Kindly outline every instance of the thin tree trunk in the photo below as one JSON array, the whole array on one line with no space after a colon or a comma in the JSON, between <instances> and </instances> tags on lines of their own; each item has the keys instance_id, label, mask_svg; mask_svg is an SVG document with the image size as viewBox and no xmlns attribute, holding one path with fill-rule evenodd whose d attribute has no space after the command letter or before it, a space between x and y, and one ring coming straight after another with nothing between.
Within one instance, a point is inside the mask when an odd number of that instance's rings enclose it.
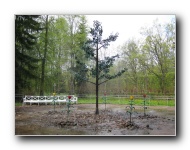
<instances>
[{"instance_id":1,"label":"thin tree trunk","mask_svg":"<svg viewBox=\"0 0 190 150\"><path fill-rule=\"evenodd\" d=\"M42 97L44 94L44 87L45 73L45 67L46 59L47 51L48 37L48 14L46 17L46 28L45 39L45 43L44 56L42 60L42 68L41 79L40 94Z\"/></svg>"},{"instance_id":2,"label":"thin tree trunk","mask_svg":"<svg viewBox=\"0 0 190 150\"><path fill-rule=\"evenodd\" d=\"M99 87L98 80L98 69L99 71L98 66L98 41L97 43L96 56L96 110L95 114L99 114L98 103L98 93L99 89L97 88Z\"/></svg>"},{"instance_id":3,"label":"thin tree trunk","mask_svg":"<svg viewBox=\"0 0 190 150\"><path fill-rule=\"evenodd\" d=\"M70 79L69 91L71 92L68 92L72 95L74 95L75 91L75 79L73 75L74 74L71 74ZM74 61L75 57L73 53L71 53L71 63L70 61L71 65L71 69L74 69ZM71 51L74 51L72 49L71 47Z\"/></svg>"}]
</instances>

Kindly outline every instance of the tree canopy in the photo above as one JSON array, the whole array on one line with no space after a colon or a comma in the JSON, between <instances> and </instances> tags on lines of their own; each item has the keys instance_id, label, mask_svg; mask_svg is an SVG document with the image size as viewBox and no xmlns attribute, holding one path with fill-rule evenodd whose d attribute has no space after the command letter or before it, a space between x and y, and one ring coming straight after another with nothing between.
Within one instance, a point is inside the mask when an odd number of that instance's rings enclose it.
<instances>
[{"instance_id":1,"label":"tree canopy","mask_svg":"<svg viewBox=\"0 0 190 150\"><path fill-rule=\"evenodd\" d=\"M102 39L103 29L100 22L96 20L95 19L93 26L90 31L90 37L85 43L83 47L84 50L86 55L85 56L97 65L93 66L83 65L83 69L78 73L76 74L78 75L77 77L82 79L83 80L91 83L96 85L96 112L94 113L98 114L99 113L98 106L98 101L99 93L98 95L99 89L99 85L110 80L114 78L122 75L125 71L125 69L123 69L117 73L113 75L110 75L110 67L112 67L116 57L117 59L119 56L120 55L116 55L111 57L100 58L99 56L99 52L103 47L103 49L108 48L108 47L110 44L110 42L114 42L117 38L118 37L118 33L114 34L116 35L111 35L107 38L106 39ZM91 77L95 78L95 82L91 81L90 80L90 79L83 76L80 75L82 75L81 72L90 72L88 73ZM82 64L82 63L79 62L79 64Z\"/></svg>"},{"instance_id":2,"label":"tree canopy","mask_svg":"<svg viewBox=\"0 0 190 150\"><path fill-rule=\"evenodd\" d=\"M39 60L39 59L35 57L34 46L35 46L37 42L37 38L36 33L42 30L41 26L40 28L40 23L36 20L40 17L38 16L24 15L18 15L20 16L15 16L15 82L16 84L15 85L16 93L18 93L22 91L22 89L29 87L30 87L30 81L27 79L33 79L38 78L40 77L36 76L35 72L38 66L37 63Z\"/></svg>"},{"instance_id":3,"label":"tree canopy","mask_svg":"<svg viewBox=\"0 0 190 150\"><path fill-rule=\"evenodd\" d=\"M98 104L98 98L105 90L110 94L139 94L143 93L152 94L174 94L175 88L175 71L176 63L175 58L176 52L175 21L171 21L170 23L162 24L156 21L150 27L144 28L139 32L143 37L143 39L130 38L126 36L126 41L114 50L119 54L111 55L113 50L110 45L116 41L119 37L118 33L108 35L107 38L104 38L105 30L103 23L95 20L91 28L88 24L86 16L82 15L15 15L15 90L16 94L33 95L50 95L54 92L58 94L87 94L96 95L96 104ZM95 112L98 113L98 107ZM105 54L109 51L109 55Z\"/></svg>"}]
</instances>

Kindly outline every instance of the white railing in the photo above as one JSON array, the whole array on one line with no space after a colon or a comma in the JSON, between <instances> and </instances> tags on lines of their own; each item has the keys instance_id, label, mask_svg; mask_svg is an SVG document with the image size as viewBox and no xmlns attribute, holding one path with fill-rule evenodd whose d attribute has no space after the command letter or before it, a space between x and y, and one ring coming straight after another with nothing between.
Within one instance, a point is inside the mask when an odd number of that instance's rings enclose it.
<instances>
[{"instance_id":1,"label":"white railing","mask_svg":"<svg viewBox=\"0 0 190 150\"><path fill-rule=\"evenodd\" d=\"M59 103L60 106L61 103L65 103L69 100L68 96L34 96L26 95L23 99L23 105L27 104L28 102L31 105L36 103L36 104L40 105L38 104L43 103L47 105L48 103L51 104L55 103ZM71 102L76 103L77 103L78 99L78 98L73 95L68 95L71 96Z\"/></svg>"}]
</instances>

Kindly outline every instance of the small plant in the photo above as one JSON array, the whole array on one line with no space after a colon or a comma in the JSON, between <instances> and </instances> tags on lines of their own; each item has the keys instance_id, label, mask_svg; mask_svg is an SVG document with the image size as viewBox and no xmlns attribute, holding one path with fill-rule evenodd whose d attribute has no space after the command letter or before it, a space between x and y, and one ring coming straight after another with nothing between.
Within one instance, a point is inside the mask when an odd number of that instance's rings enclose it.
<instances>
[{"instance_id":1,"label":"small plant","mask_svg":"<svg viewBox=\"0 0 190 150\"><path fill-rule=\"evenodd\" d=\"M56 97L55 99L56 93L53 93L53 102L52 100L54 107L54 113L55 111L55 103Z\"/></svg>"},{"instance_id":2,"label":"small plant","mask_svg":"<svg viewBox=\"0 0 190 150\"><path fill-rule=\"evenodd\" d=\"M105 103L105 110L106 112L106 107L107 99L107 95L105 91L103 98L102 97L103 101L104 105Z\"/></svg>"},{"instance_id":3,"label":"small plant","mask_svg":"<svg viewBox=\"0 0 190 150\"><path fill-rule=\"evenodd\" d=\"M145 110L147 109L147 105L146 107L147 103L146 98L146 94L143 94L143 98L144 98L143 102L143 106L142 106L144 110L144 116L146 116Z\"/></svg>"},{"instance_id":4,"label":"small plant","mask_svg":"<svg viewBox=\"0 0 190 150\"><path fill-rule=\"evenodd\" d=\"M68 96L68 100L66 102L67 110L67 114L69 114L70 113L71 101L72 96Z\"/></svg>"},{"instance_id":5,"label":"small plant","mask_svg":"<svg viewBox=\"0 0 190 150\"><path fill-rule=\"evenodd\" d=\"M126 109L128 108L130 109L126 112L130 114L130 124L132 124L132 119L131 118L133 111L133 109L135 109L134 105L133 107L134 103L134 96L130 96L129 105L131 106L127 106Z\"/></svg>"},{"instance_id":6,"label":"small plant","mask_svg":"<svg viewBox=\"0 0 190 150\"><path fill-rule=\"evenodd\" d=\"M67 122L68 120L70 111L72 110L70 110L71 104L71 100L72 96L69 95L67 98L69 99L66 100L67 112ZM72 105L72 107L73 107L73 106Z\"/></svg>"}]
</instances>

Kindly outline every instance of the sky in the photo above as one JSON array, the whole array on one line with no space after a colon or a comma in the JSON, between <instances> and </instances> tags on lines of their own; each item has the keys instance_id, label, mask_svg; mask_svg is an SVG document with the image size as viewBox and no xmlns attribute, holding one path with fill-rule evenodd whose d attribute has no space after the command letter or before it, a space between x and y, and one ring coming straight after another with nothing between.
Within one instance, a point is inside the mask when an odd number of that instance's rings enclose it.
<instances>
[{"instance_id":1,"label":"sky","mask_svg":"<svg viewBox=\"0 0 190 150\"><path fill-rule=\"evenodd\" d=\"M93 21L96 20L100 21L102 23L103 31L103 38L109 37L108 36L112 33L119 33L119 36L117 40L110 45L112 47L110 48L116 49L120 44L120 46L126 42L128 40L132 38L138 39L141 37L140 32L141 27L152 26L154 20L155 22L156 18L162 24L170 22L172 18L175 18L175 15L85 15L87 18L88 23L91 28L93 25Z\"/></svg>"}]
</instances>

